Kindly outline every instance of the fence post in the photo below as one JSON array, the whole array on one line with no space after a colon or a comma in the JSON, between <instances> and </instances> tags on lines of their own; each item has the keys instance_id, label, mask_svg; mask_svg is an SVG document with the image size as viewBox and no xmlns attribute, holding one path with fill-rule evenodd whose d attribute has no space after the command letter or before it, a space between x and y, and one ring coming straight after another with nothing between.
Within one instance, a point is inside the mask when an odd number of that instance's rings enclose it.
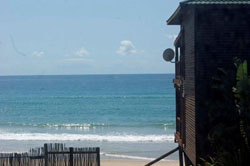
<instances>
[{"instance_id":1,"label":"fence post","mask_svg":"<svg viewBox=\"0 0 250 166\"><path fill-rule=\"evenodd\" d=\"M48 166L48 145L46 144L44 144L44 156L45 166Z\"/></svg>"},{"instance_id":2,"label":"fence post","mask_svg":"<svg viewBox=\"0 0 250 166\"><path fill-rule=\"evenodd\" d=\"M21 154L17 154L17 158L19 166L21 166Z\"/></svg>"},{"instance_id":3,"label":"fence post","mask_svg":"<svg viewBox=\"0 0 250 166\"><path fill-rule=\"evenodd\" d=\"M98 146L96 150L97 154L97 166L100 166L100 148Z\"/></svg>"},{"instance_id":4,"label":"fence post","mask_svg":"<svg viewBox=\"0 0 250 166\"><path fill-rule=\"evenodd\" d=\"M14 166L16 165L18 161L17 158L17 153L14 153Z\"/></svg>"},{"instance_id":5,"label":"fence post","mask_svg":"<svg viewBox=\"0 0 250 166\"><path fill-rule=\"evenodd\" d=\"M13 166L13 154L10 158L10 166Z\"/></svg>"},{"instance_id":6,"label":"fence post","mask_svg":"<svg viewBox=\"0 0 250 166\"><path fill-rule=\"evenodd\" d=\"M69 161L69 166L73 166L73 147L70 147L70 154L69 158L70 156Z\"/></svg>"}]
</instances>

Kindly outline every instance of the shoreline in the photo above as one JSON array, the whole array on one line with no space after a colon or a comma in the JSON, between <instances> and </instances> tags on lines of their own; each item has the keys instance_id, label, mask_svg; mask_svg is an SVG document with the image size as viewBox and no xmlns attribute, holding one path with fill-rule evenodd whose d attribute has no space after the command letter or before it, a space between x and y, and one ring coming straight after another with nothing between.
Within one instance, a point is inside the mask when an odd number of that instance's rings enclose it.
<instances>
[{"instance_id":1,"label":"shoreline","mask_svg":"<svg viewBox=\"0 0 250 166\"><path fill-rule=\"evenodd\" d=\"M101 160L101 165L104 166L143 166L151 161L139 160ZM179 166L179 161L175 160L177 161L161 161L153 165L156 166Z\"/></svg>"}]
</instances>

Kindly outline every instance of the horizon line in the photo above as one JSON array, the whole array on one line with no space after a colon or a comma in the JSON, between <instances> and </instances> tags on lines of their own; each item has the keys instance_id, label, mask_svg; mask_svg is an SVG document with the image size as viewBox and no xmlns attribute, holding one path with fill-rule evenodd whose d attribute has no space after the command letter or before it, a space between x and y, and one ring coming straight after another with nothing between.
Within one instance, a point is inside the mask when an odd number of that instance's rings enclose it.
<instances>
[{"instance_id":1,"label":"horizon line","mask_svg":"<svg viewBox=\"0 0 250 166\"><path fill-rule=\"evenodd\" d=\"M14 75L15 74L11 75L0 75L0 77L4 77L19 76L83 76L98 75L157 75L172 74L176 74L174 73L126 73L114 74L110 73L112 74L30 74L24 75L26 74Z\"/></svg>"}]
</instances>

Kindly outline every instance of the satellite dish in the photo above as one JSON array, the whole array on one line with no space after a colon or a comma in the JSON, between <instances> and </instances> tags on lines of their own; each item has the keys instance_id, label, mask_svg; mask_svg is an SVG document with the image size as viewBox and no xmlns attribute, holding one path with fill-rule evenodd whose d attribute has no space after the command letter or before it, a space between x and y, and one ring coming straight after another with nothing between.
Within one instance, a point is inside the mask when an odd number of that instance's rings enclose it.
<instances>
[{"instance_id":1,"label":"satellite dish","mask_svg":"<svg viewBox=\"0 0 250 166\"><path fill-rule=\"evenodd\" d=\"M174 56L174 52L173 49L170 48L166 49L163 53L163 59L168 62L171 62L173 59L175 55Z\"/></svg>"}]
</instances>

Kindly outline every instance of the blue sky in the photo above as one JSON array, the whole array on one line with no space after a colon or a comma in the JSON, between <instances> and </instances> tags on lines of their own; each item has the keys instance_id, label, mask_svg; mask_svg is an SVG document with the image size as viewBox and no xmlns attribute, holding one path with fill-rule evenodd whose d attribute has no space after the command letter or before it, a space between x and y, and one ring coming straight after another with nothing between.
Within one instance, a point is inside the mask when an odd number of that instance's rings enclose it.
<instances>
[{"instance_id":1,"label":"blue sky","mask_svg":"<svg viewBox=\"0 0 250 166\"><path fill-rule=\"evenodd\" d=\"M174 65L163 61L162 56L162 52L169 47L173 47L174 37L179 33L179 26L167 26L166 21L178 6L179 1L173 0L159 0L155 1L149 0L47 0L12 0L10 1L0 1L0 8L0 75L34 75L67 74L123 74L146 73L174 73Z\"/></svg>"}]
</instances>

